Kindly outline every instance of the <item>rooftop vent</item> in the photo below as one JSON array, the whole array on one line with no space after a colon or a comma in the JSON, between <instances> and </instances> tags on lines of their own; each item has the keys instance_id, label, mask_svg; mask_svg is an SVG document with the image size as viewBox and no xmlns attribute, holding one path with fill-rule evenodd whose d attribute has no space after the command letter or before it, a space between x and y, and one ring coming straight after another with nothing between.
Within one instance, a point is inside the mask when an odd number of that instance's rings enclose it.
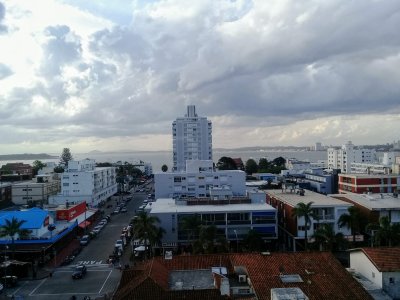
<instances>
[{"instance_id":1,"label":"rooftop vent","mask_svg":"<svg viewBox=\"0 0 400 300\"><path fill-rule=\"evenodd\" d=\"M240 283L245 283L246 281L246 275L240 275L239 274L238 279Z\"/></svg>"},{"instance_id":2,"label":"rooftop vent","mask_svg":"<svg viewBox=\"0 0 400 300\"><path fill-rule=\"evenodd\" d=\"M282 282L285 283L299 283L303 282L302 278L297 274L291 274L285 275L281 274L280 277Z\"/></svg>"}]
</instances>

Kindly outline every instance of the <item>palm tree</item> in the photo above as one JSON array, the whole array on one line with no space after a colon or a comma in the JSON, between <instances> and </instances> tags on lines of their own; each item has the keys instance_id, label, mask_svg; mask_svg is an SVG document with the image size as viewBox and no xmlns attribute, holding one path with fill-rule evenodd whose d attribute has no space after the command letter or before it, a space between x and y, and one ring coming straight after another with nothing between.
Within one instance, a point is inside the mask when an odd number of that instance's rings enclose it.
<instances>
[{"instance_id":1,"label":"palm tree","mask_svg":"<svg viewBox=\"0 0 400 300\"><path fill-rule=\"evenodd\" d=\"M293 217L302 218L304 218L305 228L305 250L308 250L308 228L311 223L312 218L313 219L318 219L318 216L314 211L311 206L312 206L313 202L310 202L306 204L302 202L301 202L297 204L292 213Z\"/></svg>"},{"instance_id":2,"label":"palm tree","mask_svg":"<svg viewBox=\"0 0 400 300\"><path fill-rule=\"evenodd\" d=\"M214 225L206 226L204 225L200 225L199 239L194 242L194 252L197 253L212 253L214 252L214 248L217 236L217 227Z\"/></svg>"},{"instance_id":3,"label":"palm tree","mask_svg":"<svg viewBox=\"0 0 400 300\"><path fill-rule=\"evenodd\" d=\"M11 237L12 242L12 246L13 256L14 257L15 248L14 245L15 241L15 237L18 233L19 236L25 236L29 234L29 231L20 227L27 221L25 220L18 220L17 218L13 217L12 216L11 222L9 219L5 219L5 224L3 224L0 228L0 236L3 237L7 236Z\"/></svg>"},{"instance_id":4,"label":"palm tree","mask_svg":"<svg viewBox=\"0 0 400 300\"><path fill-rule=\"evenodd\" d=\"M346 241L342 233L337 233L336 235L332 225L331 224L327 224L325 223L320 227L316 230L313 236L317 245L319 245L320 250L325 250L332 251L336 249L337 248L341 248L341 247Z\"/></svg>"},{"instance_id":5,"label":"palm tree","mask_svg":"<svg viewBox=\"0 0 400 300\"><path fill-rule=\"evenodd\" d=\"M187 239L192 247L193 250L193 246L194 238L199 236L200 227L202 223L199 214L194 214L196 215L185 216L182 218L181 223L181 229L187 232Z\"/></svg>"},{"instance_id":6,"label":"palm tree","mask_svg":"<svg viewBox=\"0 0 400 300\"><path fill-rule=\"evenodd\" d=\"M376 233L372 236L374 243L380 246L388 246L390 247L394 245L398 245L400 241L400 224L391 224L390 220L388 216L384 216L379 219L379 224L374 223L368 224L366 229Z\"/></svg>"},{"instance_id":7,"label":"palm tree","mask_svg":"<svg viewBox=\"0 0 400 300\"><path fill-rule=\"evenodd\" d=\"M262 250L264 246L264 242L261 236L256 230L252 229L250 230L249 230L246 236L243 240L243 244L247 249L247 251L260 251Z\"/></svg>"},{"instance_id":8,"label":"palm tree","mask_svg":"<svg viewBox=\"0 0 400 300\"><path fill-rule=\"evenodd\" d=\"M344 214L343 214L339 217L338 222L339 227L343 227L344 226L350 229L353 236L353 243L354 245L356 239L355 238L357 231L359 231L360 223L360 214L359 209L353 206L348 208L348 213Z\"/></svg>"},{"instance_id":9,"label":"palm tree","mask_svg":"<svg viewBox=\"0 0 400 300\"><path fill-rule=\"evenodd\" d=\"M150 216L144 212L140 212L137 218L132 219L133 229L133 235L134 239L138 239L140 243L143 243L146 247L149 243L150 247L151 253L153 252L152 246L162 239L163 231L155 224L161 222L158 218L154 216Z\"/></svg>"}]
</instances>

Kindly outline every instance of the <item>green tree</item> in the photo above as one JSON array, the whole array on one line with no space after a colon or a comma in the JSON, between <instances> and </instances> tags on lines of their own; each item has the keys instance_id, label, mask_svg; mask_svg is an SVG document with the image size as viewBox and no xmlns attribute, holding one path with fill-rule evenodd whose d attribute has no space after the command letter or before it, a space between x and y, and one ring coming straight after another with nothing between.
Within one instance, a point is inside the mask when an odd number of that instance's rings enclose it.
<instances>
[{"instance_id":1,"label":"green tree","mask_svg":"<svg viewBox=\"0 0 400 300\"><path fill-rule=\"evenodd\" d=\"M133 237L138 240L146 246L150 246L150 252L153 253L153 247L158 241L162 239L162 232L157 225L160 222L158 218L154 216L150 216L145 212L140 212L137 217L132 220L133 230Z\"/></svg>"},{"instance_id":2,"label":"green tree","mask_svg":"<svg viewBox=\"0 0 400 300\"><path fill-rule=\"evenodd\" d=\"M274 159L273 159L272 163L274 166L281 167L285 167L286 160L284 160L286 159L282 157L278 157Z\"/></svg>"},{"instance_id":3,"label":"green tree","mask_svg":"<svg viewBox=\"0 0 400 300\"><path fill-rule=\"evenodd\" d=\"M305 235L305 250L308 250L308 228L311 223L312 218L313 219L318 219L318 217L315 213L312 207L313 202L310 202L306 204L302 202L300 202L294 208L292 213L294 218L295 217L300 218L304 218L305 230L304 229Z\"/></svg>"},{"instance_id":4,"label":"green tree","mask_svg":"<svg viewBox=\"0 0 400 300\"><path fill-rule=\"evenodd\" d=\"M392 224L388 216L384 216L379 219L379 224L373 223L367 225L366 230L372 232L373 245L384 246L395 246L399 245L400 241L400 224L396 223Z\"/></svg>"},{"instance_id":5,"label":"green tree","mask_svg":"<svg viewBox=\"0 0 400 300\"><path fill-rule=\"evenodd\" d=\"M59 164L65 168L66 167L67 167L69 161L74 159L71 153L69 148L63 148L63 149L62 153L60 157L60 161Z\"/></svg>"},{"instance_id":6,"label":"green tree","mask_svg":"<svg viewBox=\"0 0 400 300\"><path fill-rule=\"evenodd\" d=\"M218 170L237 170L237 167L235 161L230 157L222 156L218 161L216 166Z\"/></svg>"},{"instance_id":7,"label":"green tree","mask_svg":"<svg viewBox=\"0 0 400 300\"><path fill-rule=\"evenodd\" d=\"M264 246L264 242L261 236L256 230L252 229L250 230L249 230L247 234L243 240L243 245L246 247L247 251L262 251Z\"/></svg>"},{"instance_id":8,"label":"green tree","mask_svg":"<svg viewBox=\"0 0 400 300\"><path fill-rule=\"evenodd\" d=\"M193 248L194 240L199 237L199 235L200 227L202 223L199 215L197 214L193 214L195 215L185 216L183 217L181 223L182 230L186 231L187 239L192 247L193 250Z\"/></svg>"},{"instance_id":9,"label":"green tree","mask_svg":"<svg viewBox=\"0 0 400 300\"><path fill-rule=\"evenodd\" d=\"M167 172L168 170L168 166L165 164L163 164L161 168L162 172Z\"/></svg>"},{"instance_id":10,"label":"green tree","mask_svg":"<svg viewBox=\"0 0 400 300\"><path fill-rule=\"evenodd\" d=\"M260 158L259 161L258 166L259 172L268 172L269 168L269 164L270 165L267 159L265 158Z\"/></svg>"},{"instance_id":11,"label":"green tree","mask_svg":"<svg viewBox=\"0 0 400 300\"><path fill-rule=\"evenodd\" d=\"M342 233L337 233L336 235L332 225L330 224L325 224L327 223L323 224L315 231L313 236L315 240L315 244L319 247L320 250L329 251L334 251L343 248L347 241L345 239Z\"/></svg>"},{"instance_id":12,"label":"green tree","mask_svg":"<svg viewBox=\"0 0 400 300\"><path fill-rule=\"evenodd\" d=\"M0 169L2 174L6 175L8 174L12 174L12 172L9 166L5 165L2 165Z\"/></svg>"},{"instance_id":13,"label":"green tree","mask_svg":"<svg viewBox=\"0 0 400 300\"><path fill-rule=\"evenodd\" d=\"M344 214L343 214L339 217L338 222L339 227L346 227L351 230L351 232L353 237L352 241L354 245L356 239L355 237L357 232L359 232L360 226L360 214L359 209L353 206L348 208L348 213Z\"/></svg>"},{"instance_id":14,"label":"green tree","mask_svg":"<svg viewBox=\"0 0 400 300\"><path fill-rule=\"evenodd\" d=\"M96 163L96 167L112 167L112 163L108 162L98 162L100 163Z\"/></svg>"},{"instance_id":15,"label":"green tree","mask_svg":"<svg viewBox=\"0 0 400 300\"><path fill-rule=\"evenodd\" d=\"M57 165L54 169L54 172L57 173L63 173L64 171L64 167L60 165L58 167Z\"/></svg>"},{"instance_id":16,"label":"green tree","mask_svg":"<svg viewBox=\"0 0 400 300\"><path fill-rule=\"evenodd\" d=\"M33 169L33 175L37 175L39 170L45 167L46 165L46 164L39 160L35 160L32 165Z\"/></svg>"},{"instance_id":17,"label":"green tree","mask_svg":"<svg viewBox=\"0 0 400 300\"><path fill-rule=\"evenodd\" d=\"M257 173L258 167L256 161L253 159L248 159L246 162L245 169L246 173L250 175L250 174Z\"/></svg>"},{"instance_id":18,"label":"green tree","mask_svg":"<svg viewBox=\"0 0 400 300\"><path fill-rule=\"evenodd\" d=\"M13 217L12 216L11 222L9 219L5 219L5 223L1 226L0 227L0 236L3 237L9 236L10 237L12 241L12 246L13 256L14 258L15 246L15 239L17 234L21 237L25 237L29 235L29 231L26 229L21 229L22 225L27 221L23 220L18 220L17 218Z\"/></svg>"},{"instance_id":19,"label":"green tree","mask_svg":"<svg viewBox=\"0 0 400 300\"><path fill-rule=\"evenodd\" d=\"M217 237L217 229L215 225L211 225L207 226L205 225L200 226L199 238L194 244L194 252L197 253L214 253L214 250Z\"/></svg>"}]
</instances>

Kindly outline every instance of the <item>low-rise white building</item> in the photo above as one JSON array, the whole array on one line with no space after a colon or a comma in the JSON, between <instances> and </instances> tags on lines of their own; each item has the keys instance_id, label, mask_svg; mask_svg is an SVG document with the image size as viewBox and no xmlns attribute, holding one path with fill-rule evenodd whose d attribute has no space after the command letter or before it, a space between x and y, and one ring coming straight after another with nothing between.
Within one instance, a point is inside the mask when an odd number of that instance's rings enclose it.
<instances>
[{"instance_id":1,"label":"low-rise white building","mask_svg":"<svg viewBox=\"0 0 400 300\"><path fill-rule=\"evenodd\" d=\"M252 229L258 232L263 239L268 240L273 240L277 238L277 226L276 209L265 203L265 193L253 193L245 197L232 197L226 198L225 195L219 198L191 198L176 200L169 198L160 198L155 202L147 204L149 215L157 217L160 221L160 225L165 231L162 241L164 245L189 244L189 231L183 227L184 218L197 216L203 225L214 225L217 229L217 236L221 236L231 241L238 242L246 237L250 229ZM191 237L195 239L199 237Z\"/></svg>"},{"instance_id":2,"label":"low-rise white building","mask_svg":"<svg viewBox=\"0 0 400 300\"><path fill-rule=\"evenodd\" d=\"M52 195L56 195L60 190L60 181L47 180L48 176L38 176L35 181L31 181L13 184L12 187L12 202L17 205L37 205L43 206L44 204L48 204L48 200ZM36 181L39 177L44 181Z\"/></svg>"},{"instance_id":3,"label":"low-rise white building","mask_svg":"<svg viewBox=\"0 0 400 300\"><path fill-rule=\"evenodd\" d=\"M49 198L49 204L77 204L86 201L90 207L96 207L117 192L116 172L115 167L104 167L96 168L94 160L88 159L80 161L70 161L65 172L61 174L61 193L55 196Z\"/></svg>"},{"instance_id":4,"label":"low-rise white building","mask_svg":"<svg viewBox=\"0 0 400 300\"><path fill-rule=\"evenodd\" d=\"M389 248L368 248L354 249L350 251L350 271L359 273L368 279L394 299L400 299L400 247L391 247Z\"/></svg>"},{"instance_id":5,"label":"low-rise white building","mask_svg":"<svg viewBox=\"0 0 400 300\"><path fill-rule=\"evenodd\" d=\"M209 160L204 161L196 160L188 161L187 160L186 171L178 172L157 172L154 174L155 190L155 198L173 198L210 197L210 190L214 188L226 188L230 189L233 196L246 196L245 172L240 170L232 170L214 171L213 166L213 162Z\"/></svg>"},{"instance_id":6,"label":"low-rise white building","mask_svg":"<svg viewBox=\"0 0 400 300\"><path fill-rule=\"evenodd\" d=\"M278 209L280 228L284 229L281 233L285 240L287 246L291 249L296 250L296 245L295 240L305 240L305 230L310 240L317 229L324 224L330 224L335 233L340 233L351 238L351 232L350 228L344 227L339 227L338 222L341 215L348 213L348 208L354 205L347 202L307 190L296 189L294 185L288 189L284 188L281 190L267 190L267 203ZM308 204L310 201L314 214L319 217L316 219L311 218L311 223L306 227L305 221L304 217L293 217L293 209L300 203Z\"/></svg>"},{"instance_id":7,"label":"low-rise white building","mask_svg":"<svg viewBox=\"0 0 400 300\"><path fill-rule=\"evenodd\" d=\"M349 142L343 145L341 149L328 148L327 152L328 156L328 169L341 169L341 173L347 173L351 172L351 163L373 163L377 162L376 151L373 149L356 149L350 140Z\"/></svg>"}]
</instances>

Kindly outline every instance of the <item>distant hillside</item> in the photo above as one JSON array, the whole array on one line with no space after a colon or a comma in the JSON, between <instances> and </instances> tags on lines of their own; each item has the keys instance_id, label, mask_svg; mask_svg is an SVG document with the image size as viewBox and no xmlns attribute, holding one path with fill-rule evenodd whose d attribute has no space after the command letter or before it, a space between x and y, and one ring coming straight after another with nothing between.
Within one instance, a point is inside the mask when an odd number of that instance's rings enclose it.
<instances>
[{"instance_id":1,"label":"distant hillside","mask_svg":"<svg viewBox=\"0 0 400 300\"><path fill-rule=\"evenodd\" d=\"M0 155L0 160L6 161L9 160L34 160L49 159L58 158L58 156L54 156L47 154L43 153L37 154L32 154L26 153L24 154L14 154Z\"/></svg>"}]
</instances>

